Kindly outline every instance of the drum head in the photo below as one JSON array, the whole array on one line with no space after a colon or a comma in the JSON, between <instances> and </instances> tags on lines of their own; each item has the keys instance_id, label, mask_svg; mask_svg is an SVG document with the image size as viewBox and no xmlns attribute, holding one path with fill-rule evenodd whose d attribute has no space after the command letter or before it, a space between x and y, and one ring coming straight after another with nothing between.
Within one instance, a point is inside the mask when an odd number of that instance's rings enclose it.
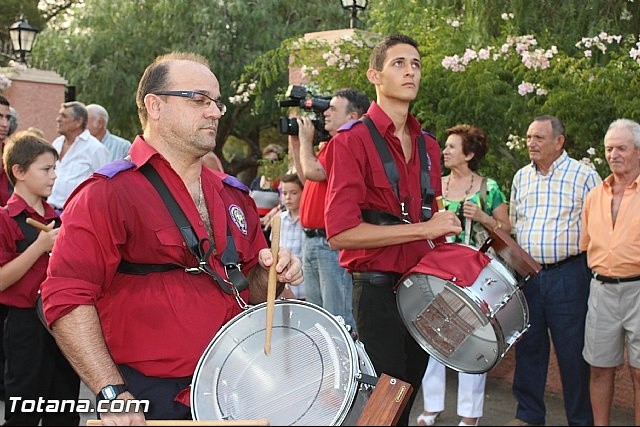
<instances>
[{"instance_id":1,"label":"drum head","mask_svg":"<svg viewBox=\"0 0 640 427\"><path fill-rule=\"evenodd\" d=\"M397 291L397 304L403 321L410 333L426 352L446 366L458 371L468 373L484 373L493 367L501 358L508 347L499 323L489 315L502 301L496 301L496 305L490 307L486 301L479 300L472 287L460 287L449 281L431 275L415 273L407 276L401 281ZM476 282L482 285L488 277L494 284L496 280L515 282L504 268L496 261L492 261L481 273Z\"/></svg>"},{"instance_id":2,"label":"drum head","mask_svg":"<svg viewBox=\"0 0 640 427\"><path fill-rule=\"evenodd\" d=\"M359 388L356 378L361 371L356 346L345 326L327 311L312 304L301 301L288 300L275 302L270 355L264 355L266 315L266 303L255 306L234 318L218 332L203 354L195 370L191 393L192 415L195 420L268 419L270 425L339 425L345 420Z\"/></svg>"}]
</instances>

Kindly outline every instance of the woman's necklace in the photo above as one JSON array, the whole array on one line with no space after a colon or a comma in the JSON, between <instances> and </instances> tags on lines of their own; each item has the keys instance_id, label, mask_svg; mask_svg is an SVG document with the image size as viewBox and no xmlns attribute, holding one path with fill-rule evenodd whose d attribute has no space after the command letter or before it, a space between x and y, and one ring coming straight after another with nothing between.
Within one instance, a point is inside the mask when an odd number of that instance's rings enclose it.
<instances>
[{"instance_id":1,"label":"woman's necklace","mask_svg":"<svg viewBox=\"0 0 640 427\"><path fill-rule=\"evenodd\" d=\"M473 187L475 174L473 172L471 175L471 179L469 187L465 190L465 198L469 195ZM444 197L448 199L449 190L449 186L451 179L452 175L451 174L447 180Z\"/></svg>"}]
</instances>

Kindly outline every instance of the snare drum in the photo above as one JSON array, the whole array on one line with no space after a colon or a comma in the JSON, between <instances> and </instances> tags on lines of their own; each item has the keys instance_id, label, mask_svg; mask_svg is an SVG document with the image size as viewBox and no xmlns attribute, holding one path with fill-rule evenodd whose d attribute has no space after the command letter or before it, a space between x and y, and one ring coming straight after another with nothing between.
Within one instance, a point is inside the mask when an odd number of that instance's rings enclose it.
<instances>
[{"instance_id":1,"label":"snare drum","mask_svg":"<svg viewBox=\"0 0 640 427\"><path fill-rule=\"evenodd\" d=\"M204 352L195 370L191 393L192 416L194 420L236 420L267 419L270 425L355 425L374 387L359 381L362 375L376 377L375 370L361 343L353 340L344 323L322 308L307 302L292 300L275 301L271 341L271 353L264 355L266 315L266 303L255 306L235 317L218 332Z\"/></svg>"},{"instance_id":2,"label":"snare drum","mask_svg":"<svg viewBox=\"0 0 640 427\"><path fill-rule=\"evenodd\" d=\"M397 289L397 304L404 323L413 337L431 356L452 369L467 373L484 373L496 365L504 356L509 349L528 328L529 315L526 300L515 279L501 263L470 246L455 244L438 245L424 257L418 265L402 278Z\"/></svg>"}]
</instances>

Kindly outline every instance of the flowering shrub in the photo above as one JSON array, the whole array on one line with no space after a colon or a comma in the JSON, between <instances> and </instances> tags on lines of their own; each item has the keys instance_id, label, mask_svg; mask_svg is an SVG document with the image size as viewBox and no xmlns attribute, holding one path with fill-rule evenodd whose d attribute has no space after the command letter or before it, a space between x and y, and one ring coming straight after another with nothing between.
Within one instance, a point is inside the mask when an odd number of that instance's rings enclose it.
<instances>
[{"instance_id":1,"label":"flowering shrub","mask_svg":"<svg viewBox=\"0 0 640 427\"><path fill-rule=\"evenodd\" d=\"M570 156L594 166L603 177L609 174L602 143L607 127L613 120L624 117L640 121L640 54L640 41L637 33L616 35L603 31L578 37L570 41L546 32L522 34L515 30L521 11L507 10L500 12L499 28L492 34L481 33L473 20L467 21L465 15L451 9L428 6L432 2L411 2L413 6L393 0L381 0L379 6L369 13L374 23L372 30L383 34L406 33L418 41L423 64L420 92L410 108L425 127L443 141L446 129L460 123L470 123L485 129L489 136L491 148L482 162L480 171L498 180L504 190L508 193L514 172L529 161L524 135L534 117L545 114L555 115L564 122L567 136L565 147ZM353 36L330 42L314 40L299 40L285 47L292 56L290 66L299 68L304 78L316 93L329 94L341 87L353 87L363 91L375 100L375 89L366 77L369 54L379 35L357 31ZM631 20L636 18L625 7L620 16L620 20Z\"/></svg>"},{"instance_id":2,"label":"flowering shrub","mask_svg":"<svg viewBox=\"0 0 640 427\"><path fill-rule=\"evenodd\" d=\"M472 123L485 129L489 134L492 148L480 168L496 178L507 192L514 172L529 161L523 134L534 117L544 114L556 115L565 123L567 137L565 147L571 156L595 167L602 177L609 174L608 166L602 159L602 141L609 123L622 116L640 121L640 98L634 95L640 90L640 43L635 35L611 35L604 32L577 40L574 46L579 50L571 54L561 50L554 42L541 44L535 34L509 34L509 21L515 16L511 11L500 15L505 24L504 32L490 44L464 46L461 41L473 39L465 30L466 26L463 17L441 18L442 24L427 28L421 39L413 35L419 42L423 59L421 90L412 108L425 127L443 140L445 129L459 123ZM327 91L344 86L354 86L374 97L372 85L364 78L371 44L355 45L353 40L340 40L332 46L315 42L301 44L296 56L297 65L304 67L307 78Z\"/></svg>"}]
</instances>

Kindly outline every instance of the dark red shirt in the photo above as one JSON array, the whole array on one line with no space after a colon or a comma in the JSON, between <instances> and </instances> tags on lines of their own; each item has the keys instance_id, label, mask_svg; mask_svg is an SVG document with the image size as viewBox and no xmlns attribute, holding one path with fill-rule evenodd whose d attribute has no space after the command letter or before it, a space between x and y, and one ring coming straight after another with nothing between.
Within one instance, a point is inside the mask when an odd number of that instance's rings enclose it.
<instances>
[{"instance_id":1,"label":"dark red shirt","mask_svg":"<svg viewBox=\"0 0 640 427\"><path fill-rule=\"evenodd\" d=\"M10 184L8 176L5 171L2 160L0 158L0 206L5 206L9 200L10 194ZM4 143L0 141L0 157L2 156L4 147Z\"/></svg>"},{"instance_id":2,"label":"dark red shirt","mask_svg":"<svg viewBox=\"0 0 640 427\"><path fill-rule=\"evenodd\" d=\"M197 265L196 259L188 250L181 234L156 190L137 169L149 161L155 168L184 212L199 239L207 237L205 226L185 185L163 157L139 136L130 149L131 160L137 166L117 173L110 178L97 172L73 192L63 212L64 224L57 239L50 262L47 278L41 287L46 318L50 325L79 305L96 305L106 343L115 362L128 365L148 376L176 378L192 375L198 360L216 332L241 310L234 297L225 293L209 275L187 273L181 269L142 275L123 274L116 271L122 259L135 263ZM209 265L222 277L226 277L220 258L226 246L226 229L230 226L244 274L257 264L259 250L266 247L255 204L244 187L234 178L203 167L201 180L214 234L216 253L209 261ZM248 289L240 294L247 301Z\"/></svg>"},{"instance_id":3,"label":"dark red shirt","mask_svg":"<svg viewBox=\"0 0 640 427\"><path fill-rule=\"evenodd\" d=\"M328 184L326 180L318 181L306 180L303 190L300 202L300 223L305 228L325 228L324 218L325 198ZM322 147L317 156L317 159L324 168L326 161L326 156L328 143Z\"/></svg>"},{"instance_id":4,"label":"dark red shirt","mask_svg":"<svg viewBox=\"0 0 640 427\"><path fill-rule=\"evenodd\" d=\"M26 238L14 218L23 212L29 217L45 224L49 223L58 216L52 207L43 201L45 209L45 216L41 216L18 195L14 192L9 199L7 205L8 210L0 207L0 265L4 265L21 255L17 251L17 242ZM26 274L11 286L0 293L0 304L22 308L34 308L40 286L45 278L49 258L48 254L43 254L33 265Z\"/></svg>"},{"instance_id":5,"label":"dark red shirt","mask_svg":"<svg viewBox=\"0 0 640 427\"><path fill-rule=\"evenodd\" d=\"M327 156L328 188L326 197L325 220L328 238L355 227L362 222L362 209L370 209L384 211L400 217L402 212L399 201L387 177L381 160L366 125L357 122L350 128L339 131L329 144ZM366 114L373 121L380 134L385 138L399 173L399 192L406 204L411 222L418 222L421 215L420 162L418 147L419 136L422 132L419 122L410 113L407 122L413 144L410 162L405 162L400 140L395 136L393 122L374 101ZM372 249L340 250L340 264L351 271L380 271L404 273L417 264L430 248L426 239L402 244ZM430 184L437 196L441 194L440 150L437 141L431 135L424 133L430 164ZM432 206L433 212L437 211L435 200Z\"/></svg>"}]
</instances>

